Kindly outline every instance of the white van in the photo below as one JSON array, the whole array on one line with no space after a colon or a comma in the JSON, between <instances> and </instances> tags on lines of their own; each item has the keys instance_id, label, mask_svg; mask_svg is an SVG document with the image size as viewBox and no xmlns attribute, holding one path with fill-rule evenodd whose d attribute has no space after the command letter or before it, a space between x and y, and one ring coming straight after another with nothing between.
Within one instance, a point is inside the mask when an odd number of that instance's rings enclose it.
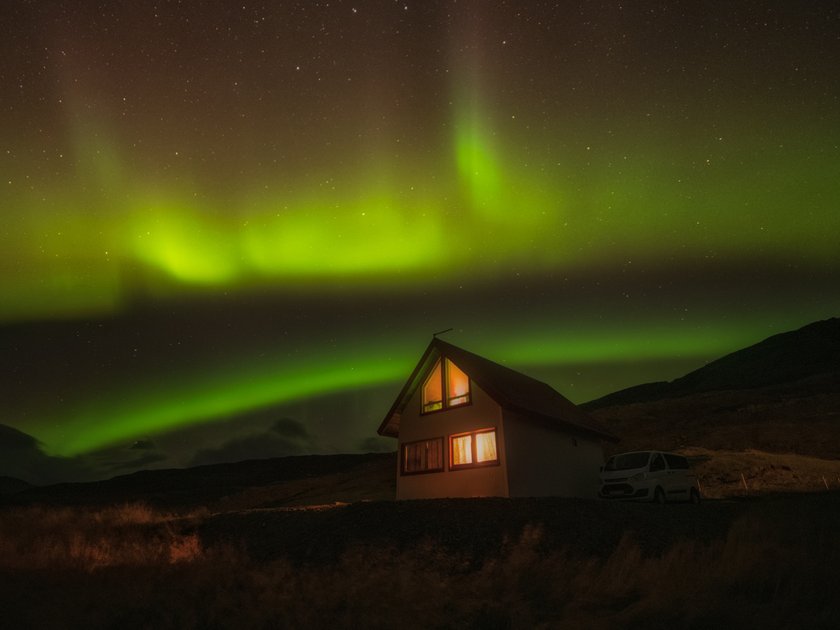
<instances>
[{"instance_id":1,"label":"white van","mask_svg":"<svg viewBox=\"0 0 840 630\"><path fill-rule=\"evenodd\" d=\"M601 486L599 492L600 498L645 501L664 503L670 501L689 501L696 504L700 499L700 493L696 478L690 469L687 458L676 454L657 451L639 451L615 455L609 458L601 470Z\"/></svg>"}]
</instances>

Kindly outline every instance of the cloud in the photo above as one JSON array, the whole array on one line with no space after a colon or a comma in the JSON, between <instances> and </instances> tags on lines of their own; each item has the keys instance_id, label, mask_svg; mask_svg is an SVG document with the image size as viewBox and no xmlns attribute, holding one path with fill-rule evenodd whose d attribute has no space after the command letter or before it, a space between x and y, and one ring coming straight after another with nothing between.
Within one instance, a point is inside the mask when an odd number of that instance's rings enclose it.
<instances>
[{"instance_id":1,"label":"cloud","mask_svg":"<svg viewBox=\"0 0 840 630\"><path fill-rule=\"evenodd\" d=\"M306 427L301 423L290 418L285 417L278 420L271 426L270 430L284 438L292 440L308 440L309 436Z\"/></svg>"},{"instance_id":2,"label":"cloud","mask_svg":"<svg viewBox=\"0 0 840 630\"><path fill-rule=\"evenodd\" d=\"M104 478L142 469L169 459L168 454L158 449L157 445L148 439L141 438L129 444L116 445L76 456L80 461L84 461L88 468L95 472L97 478Z\"/></svg>"},{"instance_id":3,"label":"cloud","mask_svg":"<svg viewBox=\"0 0 840 630\"><path fill-rule=\"evenodd\" d=\"M43 452L42 445L36 438L10 426L0 424L0 476L18 478L33 484L41 485L71 480L88 480L94 475L85 462L77 458L66 458L49 456Z\"/></svg>"},{"instance_id":4,"label":"cloud","mask_svg":"<svg viewBox=\"0 0 840 630\"><path fill-rule=\"evenodd\" d=\"M96 463L96 467L101 472L101 476L108 476L122 473L128 471L135 471L145 468L151 464L159 463L168 459L165 454L157 452L149 452L143 454L136 458L123 460L115 459L108 461L100 461ZM134 450L133 446L128 450Z\"/></svg>"},{"instance_id":5,"label":"cloud","mask_svg":"<svg viewBox=\"0 0 840 630\"><path fill-rule=\"evenodd\" d=\"M290 418L281 418L264 431L230 439L218 446L199 450L195 455L189 465L194 466L227 462L288 456L302 454L311 451L312 442L307 430L301 423Z\"/></svg>"},{"instance_id":6,"label":"cloud","mask_svg":"<svg viewBox=\"0 0 840 630\"><path fill-rule=\"evenodd\" d=\"M0 452L7 453L18 451L36 450L39 449L40 443L37 439L10 426L0 424Z\"/></svg>"},{"instance_id":7,"label":"cloud","mask_svg":"<svg viewBox=\"0 0 840 630\"><path fill-rule=\"evenodd\" d=\"M72 481L91 481L141 469L168 459L166 454L159 451L150 440L139 440L128 446L120 446L68 458L51 456L44 453L42 449L42 443L32 436L12 427L0 424L0 476L10 477L23 480L31 484L42 485Z\"/></svg>"}]
</instances>

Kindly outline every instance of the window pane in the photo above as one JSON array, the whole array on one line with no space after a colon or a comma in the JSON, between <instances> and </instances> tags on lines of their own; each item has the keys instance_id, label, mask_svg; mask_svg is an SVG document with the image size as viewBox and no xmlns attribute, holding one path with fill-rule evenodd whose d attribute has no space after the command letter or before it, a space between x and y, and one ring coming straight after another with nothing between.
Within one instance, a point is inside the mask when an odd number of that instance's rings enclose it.
<instances>
[{"instance_id":1,"label":"window pane","mask_svg":"<svg viewBox=\"0 0 840 630\"><path fill-rule=\"evenodd\" d=\"M404 445L403 460L403 471L407 473L416 472L442 470L443 466L442 453L443 455L443 442L442 438L415 442Z\"/></svg>"},{"instance_id":2,"label":"window pane","mask_svg":"<svg viewBox=\"0 0 840 630\"><path fill-rule=\"evenodd\" d=\"M466 435L464 436L452 438L451 442L452 456L452 465L454 466L468 464L472 463L472 435Z\"/></svg>"},{"instance_id":3,"label":"window pane","mask_svg":"<svg viewBox=\"0 0 840 630\"><path fill-rule=\"evenodd\" d=\"M426 442L427 454L427 468L430 470L437 470L443 468L442 454L442 450L443 439L438 439Z\"/></svg>"},{"instance_id":4,"label":"window pane","mask_svg":"<svg viewBox=\"0 0 840 630\"><path fill-rule=\"evenodd\" d=\"M404 446L404 468L405 472L413 472L419 469L420 465L419 456L419 450L416 444L410 444Z\"/></svg>"},{"instance_id":5,"label":"window pane","mask_svg":"<svg viewBox=\"0 0 840 630\"><path fill-rule=\"evenodd\" d=\"M496 439L496 435L495 431L490 431L476 434L476 458L477 462L497 461Z\"/></svg>"},{"instance_id":6,"label":"window pane","mask_svg":"<svg viewBox=\"0 0 840 630\"><path fill-rule=\"evenodd\" d=\"M430 411L442 408L442 403L443 399L442 392L442 385L441 362L438 361L423 386L423 411Z\"/></svg>"},{"instance_id":7,"label":"window pane","mask_svg":"<svg viewBox=\"0 0 840 630\"><path fill-rule=\"evenodd\" d=\"M688 469L688 463L686 458L677 455L669 454L665 454L665 458L667 462L670 469Z\"/></svg>"},{"instance_id":8,"label":"window pane","mask_svg":"<svg viewBox=\"0 0 840 630\"><path fill-rule=\"evenodd\" d=\"M447 394L449 405L453 406L469 402L470 387L469 378L464 372L453 363L447 359Z\"/></svg>"},{"instance_id":9,"label":"window pane","mask_svg":"<svg viewBox=\"0 0 840 630\"><path fill-rule=\"evenodd\" d=\"M652 472L661 470L665 470L666 467L664 459L661 455L657 454L653 459L650 464L649 470Z\"/></svg>"}]
</instances>

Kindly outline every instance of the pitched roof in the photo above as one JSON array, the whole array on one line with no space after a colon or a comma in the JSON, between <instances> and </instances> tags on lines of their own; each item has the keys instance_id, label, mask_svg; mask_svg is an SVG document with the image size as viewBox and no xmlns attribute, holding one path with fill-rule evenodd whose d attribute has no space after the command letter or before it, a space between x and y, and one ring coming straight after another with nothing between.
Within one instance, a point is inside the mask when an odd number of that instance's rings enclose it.
<instances>
[{"instance_id":1,"label":"pitched roof","mask_svg":"<svg viewBox=\"0 0 840 630\"><path fill-rule=\"evenodd\" d=\"M558 428L575 429L612 441L619 441L589 415L547 384L434 337L378 429L380 435L397 437L401 413L436 361L442 356L447 357L462 370L484 391L502 407L546 421Z\"/></svg>"}]
</instances>

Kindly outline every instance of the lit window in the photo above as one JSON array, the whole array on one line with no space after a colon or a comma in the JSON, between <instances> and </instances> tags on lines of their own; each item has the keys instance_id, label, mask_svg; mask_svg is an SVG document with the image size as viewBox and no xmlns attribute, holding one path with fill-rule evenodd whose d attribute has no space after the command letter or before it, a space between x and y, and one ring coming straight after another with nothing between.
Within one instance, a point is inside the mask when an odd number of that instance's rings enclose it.
<instances>
[{"instance_id":1,"label":"lit window","mask_svg":"<svg viewBox=\"0 0 840 630\"><path fill-rule=\"evenodd\" d=\"M496 436L495 431L489 431L476 434L476 462L480 463L498 460L496 445Z\"/></svg>"},{"instance_id":2,"label":"lit window","mask_svg":"<svg viewBox=\"0 0 840 630\"><path fill-rule=\"evenodd\" d=\"M470 403L470 380L467 374L446 358L444 371L442 362L438 360L423 385L423 412L430 412ZM445 384L446 397L444 399L444 378Z\"/></svg>"},{"instance_id":3,"label":"lit window","mask_svg":"<svg viewBox=\"0 0 840 630\"><path fill-rule=\"evenodd\" d=\"M473 462L472 453L472 435L463 435L465 436L453 437L451 441L452 465L455 466L471 464Z\"/></svg>"},{"instance_id":4,"label":"lit window","mask_svg":"<svg viewBox=\"0 0 840 630\"><path fill-rule=\"evenodd\" d=\"M402 458L402 473L406 474L443 471L443 437L426 440L423 440L409 443L403 445Z\"/></svg>"},{"instance_id":5,"label":"lit window","mask_svg":"<svg viewBox=\"0 0 840 630\"><path fill-rule=\"evenodd\" d=\"M447 402L448 406L455 406L468 403L470 398L469 376L448 359L446 361L447 371Z\"/></svg>"},{"instance_id":6,"label":"lit window","mask_svg":"<svg viewBox=\"0 0 840 630\"><path fill-rule=\"evenodd\" d=\"M450 467L453 469L465 467L493 464L499 462L496 441L496 429L486 429L469 433L450 436Z\"/></svg>"},{"instance_id":7,"label":"lit window","mask_svg":"<svg viewBox=\"0 0 840 630\"><path fill-rule=\"evenodd\" d=\"M438 410L443 408L442 381L441 361L438 361L423 386L423 411L425 412Z\"/></svg>"}]
</instances>

